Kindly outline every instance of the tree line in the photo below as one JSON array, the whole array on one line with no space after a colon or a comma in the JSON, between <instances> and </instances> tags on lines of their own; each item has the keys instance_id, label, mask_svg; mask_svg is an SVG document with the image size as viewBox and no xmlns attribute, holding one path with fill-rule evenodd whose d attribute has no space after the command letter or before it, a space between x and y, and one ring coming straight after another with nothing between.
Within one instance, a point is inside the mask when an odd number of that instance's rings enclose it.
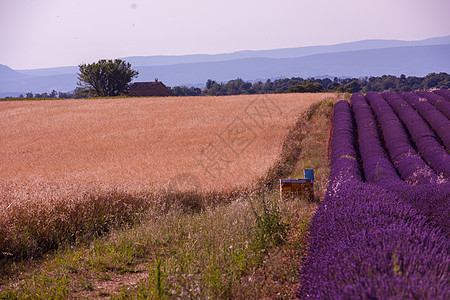
<instances>
[{"instance_id":1,"label":"tree line","mask_svg":"<svg viewBox=\"0 0 450 300\"><path fill-rule=\"evenodd\" d=\"M225 82L218 82L211 79L207 80L204 88L181 86L167 87L172 96L211 96L253 94L286 93L345 92L350 93L360 92L365 93L371 91L377 92L390 91L403 91L424 90L433 88L450 89L450 75L446 73L431 73L423 77L409 76L402 75L398 77L391 75L375 76L359 78L306 78L297 77L251 82L239 78ZM79 65L78 82L77 88L71 92L59 92L54 90L49 93L43 93L20 95L19 98L80 98L114 96L127 96L132 79L138 76L138 72L131 69L130 63L119 60L101 60L95 63Z\"/></svg>"},{"instance_id":2,"label":"tree line","mask_svg":"<svg viewBox=\"0 0 450 300\"><path fill-rule=\"evenodd\" d=\"M21 94L16 98L23 99L52 99L56 98L63 99L73 99L88 98L89 94L85 91L77 87L74 91L64 92L53 90L51 92L35 93L29 92L24 95L25 94ZM14 98L12 97L6 97L5 99Z\"/></svg>"},{"instance_id":3,"label":"tree line","mask_svg":"<svg viewBox=\"0 0 450 300\"><path fill-rule=\"evenodd\" d=\"M359 78L312 78L304 79L300 77L296 77L272 80L269 79L264 82L260 81L254 82L245 81L241 78L219 83L210 79L206 83L205 88L201 89L197 87L177 86L169 88L169 90L173 96L197 96L204 95L212 96L229 95L252 94L285 93L305 93L328 92L346 92L351 93L360 92L365 93L371 91L377 92L390 91L406 91L423 90L435 88L440 89L450 89L450 75L446 73L431 73L423 77L409 76L402 75L398 77L391 75L375 76Z\"/></svg>"}]
</instances>

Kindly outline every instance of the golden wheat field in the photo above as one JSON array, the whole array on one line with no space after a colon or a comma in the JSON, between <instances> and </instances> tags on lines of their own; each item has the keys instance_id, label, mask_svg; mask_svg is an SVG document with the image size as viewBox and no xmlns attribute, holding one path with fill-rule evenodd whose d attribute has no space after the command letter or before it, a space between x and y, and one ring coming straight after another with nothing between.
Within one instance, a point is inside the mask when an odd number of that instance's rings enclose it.
<instances>
[{"instance_id":1,"label":"golden wheat field","mask_svg":"<svg viewBox=\"0 0 450 300\"><path fill-rule=\"evenodd\" d=\"M0 177L3 184L37 183L72 184L105 184L137 189L159 188L182 184L195 185L208 190L220 190L247 186L265 174L275 161L280 152L283 141L289 129L310 105L324 99L334 98L329 94L279 94L215 97L186 97L78 100L2 102L0 108Z\"/></svg>"},{"instance_id":2,"label":"golden wheat field","mask_svg":"<svg viewBox=\"0 0 450 300\"><path fill-rule=\"evenodd\" d=\"M255 96L144 98L0 102L0 254L9 255L17 259L42 255L48 251L95 235L136 219L150 207L178 207L182 209L197 210L208 204L229 200L230 195L257 189L257 185L282 159L283 143L298 120L305 120L304 113L311 105L323 100L336 100L334 94L282 94Z\"/></svg>"}]
</instances>

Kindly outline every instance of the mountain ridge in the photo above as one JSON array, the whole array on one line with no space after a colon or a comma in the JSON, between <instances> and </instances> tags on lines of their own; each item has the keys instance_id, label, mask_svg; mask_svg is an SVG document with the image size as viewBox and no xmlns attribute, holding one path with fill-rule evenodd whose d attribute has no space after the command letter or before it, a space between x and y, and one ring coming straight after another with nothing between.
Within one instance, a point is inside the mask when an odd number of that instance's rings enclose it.
<instances>
[{"instance_id":1,"label":"mountain ridge","mask_svg":"<svg viewBox=\"0 0 450 300\"><path fill-rule=\"evenodd\" d=\"M243 50L229 53L209 54L168 55L134 56L120 57L130 63L135 67L146 66L157 66L196 62L203 62L220 61L254 57L281 58L292 58L305 56L324 53L376 49L398 47L407 45L414 46L439 45L446 44L450 44L450 35L446 36L430 38L428 39L411 41L378 39L371 39L327 45L308 46L263 50ZM79 71L77 66L63 66L61 67L30 69L19 69L15 71L25 74L42 76L66 74Z\"/></svg>"},{"instance_id":2,"label":"mountain ridge","mask_svg":"<svg viewBox=\"0 0 450 300\"><path fill-rule=\"evenodd\" d=\"M230 80L239 77L250 81L288 77L322 77L328 75L334 77L353 77L376 76L387 74L393 75L422 76L434 72L450 72L450 36L417 41L379 40L368 40L325 46L319 46L252 51L242 51L225 54L206 55L210 60L205 60L202 54L190 56L167 56L167 58L188 62L171 64L141 65L132 64L133 68L139 70L140 74L136 81L152 81L157 78L169 86L180 85L204 86L207 79L212 79L220 82ZM14 70L4 65L0 65L0 96L16 96L20 93L32 92L37 93L48 92L52 89L63 91L73 90L76 86L78 67L74 66L28 70ZM304 54L312 51L314 54L293 57L289 55L297 55L301 52ZM336 50L354 49L365 48L361 50L329 52ZM439 42L447 42L442 45L433 45ZM393 47L376 48L384 45ZM231 57L241 57L234 59L223 59ZM198 63L197 59L204 59ZM410 46L397 46L401 44ZM369 47L374 49L364 49Z\"/></svg>"},{"instance_id":3,"label":"mountain ridge","mask_svg":"<svg viewBox=\"0 0 450 300\"><path fill-rule=\"evenodd\" d=\"M150 78L151 74L170 85L197 85L211 79L218 81L225 81L239 77L245 80L253 80L259 78L308 77L316 77L328 75L335 77L353 77L378 76L386 74L393 75L423 76L432 72L450 72L450 57L446 54L450 52L450 45L399 47L330 53L325 53L296 58L283 58L279 59L258 57L215 62L189 63L165 66L143 67L138 67L141 77ZM182 81L182 77L189 78L190 81ZM431 66L435 66L432 70Z\"/></svg>"},{"instance_id":4,"label":"mountain ridge","mask_svg":"<svg viewBox=\"0 0 450 300\"><path fill-rule=\"evenodd\" d=\"M406 46L428 46L435 45L450 44L450 34L449 36L439 37L415 41L373 39L341 43L330 45L325 45L298 47L263 50L243 50L230 53L212 54L198 54L174 56L169 55L151 56L130 56L122 58L136 66L155 66L175 64L167 62L169 60L176 60L176 64L182 63L199 62L220 61L254 57L279 58L293 58L307 56L316 54L376 49L388 48Z\"/></svg>"}]
</instances>

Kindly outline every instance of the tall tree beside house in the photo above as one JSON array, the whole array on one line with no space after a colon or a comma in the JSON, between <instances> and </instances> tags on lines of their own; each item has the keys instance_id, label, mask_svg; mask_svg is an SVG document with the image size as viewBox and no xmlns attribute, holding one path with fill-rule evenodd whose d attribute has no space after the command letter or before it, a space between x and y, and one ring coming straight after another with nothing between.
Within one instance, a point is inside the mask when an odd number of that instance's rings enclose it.
<instances>
[{"instance_id":1,"label":"tall tree beside house","mask_svg":"<svg viewBox=\"0 0 450 300\"><path fill-rule=\"evenodd\" d=\"M80 64L79 66L78 81L79 79L78 86L85 91L91 96L96 96L100 97L107 96L115 96L127 94L132 80L140 74L131 68L131 64L119 59L113 60L104 60L104 59L92 64Z\"/></svg>"}]
</instances>

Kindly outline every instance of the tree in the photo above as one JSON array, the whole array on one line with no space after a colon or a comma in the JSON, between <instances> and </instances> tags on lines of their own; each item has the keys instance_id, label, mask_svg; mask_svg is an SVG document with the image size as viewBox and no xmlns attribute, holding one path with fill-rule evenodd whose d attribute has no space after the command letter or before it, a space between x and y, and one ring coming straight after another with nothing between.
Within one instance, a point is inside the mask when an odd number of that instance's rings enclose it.
<instances>
[{"instance_id":1,"label":"tree","mask_svg":"<svg viewBox=\"0 0 450 300\"><path fill-rule=\"evenodd\" d=\"M58 92L58 98L65 99L71 98L72 95L74 95L69 92Z\"/></svg>"},{"instance_id":2,"label":"tree","mask_svg":"<svg viewBox=\"0 0 450 300\"><path fill-rule=\"evenodd\" d=\"M58 94L58 92L57 91L53 89L50 94L49 97L52 98L56 98Z\"/></svg>"},{"instance_id":3,"label":"tree","mask_svg":"<svg viewBox=\"0 0 450 300\"><path fill-rule=\"evenodd\" d=\"M210 89L213 85L214 84L217 82L210 79L208 79L206 83L206 89Z\"/></svg>"},{"instance_id":4,"label":"tree","mask_svg":"<svg viewBox=\"0 0 450 300\"><path fill-rule=\"evenodd\" d=\"M176 86L172 88L169 87L169 91L172 96L197 96L201 95L202 92L200 88L183 86Z\"/></svg>"},{"instance_id":5,"label":"tree","mask_svg":"<svg viewBox=\"0 0 450 300\"><path fill-rule=\"evenodd\" d=\"M317 82L313 82L310 80L308 80L304 82L303 81L302 85L306 93L314 93L323 92L324 90L324 89L321 83Z\"/></svg>"},{"instance_id":6,"label":"tree","mask_svg":"<svg viewBox=\"0 0 450 300\"><path fill-rule=\"evenodd\" d=\"M285 92L290 93L303 93L305 92L305 88L300 84L296 84L294 85L289 87L287 91Z\"/></svg>"},{"instance_id":7,"label":"tree","mask_svg":"<svg viewBox=\"0 0 450 300\"><path fill-rule=\"evenodd\" d=\"M90 96L115 96L128 93L130 83L134 77L138 77L138 72L132 69L131 68L131 64L119 59L113 60L100 60L96 63L88 64L80 64L79 67L78 80L79 80L78 84L80 88L87 91Z\"/></svg>"},{"instance_id":8,"label":"tree","mask_svg":"<svg viewBox=\"0 0 450 300\"><path fill-rule=\"evenodd\" d=\"M355 79L350 82L344 85L344 91L349 93L353 93L361 91L361 86L358 80L356 79Z\"/></svg>"}]
</instances>

